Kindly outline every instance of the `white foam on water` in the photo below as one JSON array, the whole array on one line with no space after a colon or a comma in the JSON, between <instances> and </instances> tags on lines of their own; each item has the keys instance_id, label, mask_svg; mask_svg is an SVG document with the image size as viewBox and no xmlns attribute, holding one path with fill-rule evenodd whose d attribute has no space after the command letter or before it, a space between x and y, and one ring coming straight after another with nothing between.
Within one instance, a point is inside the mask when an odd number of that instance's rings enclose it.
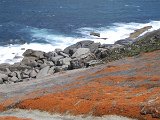
<instances>
[{"instance_id":1,"label":"white foam on water","mask_svg":"<svg viewBox=\"0 0 160 120\"><path fill-rule=\"evenodd\" d=\"M83 36L81 37L72 37L58 34L54 34L48 30L46 29L30 29L30 33L33 38L33 43L34 41L34 40L41 39L45 40L48 44L36 43L27 44L21 45L14 45L4 46L0 46L0 63L8 63L12 64L21 60L22 60L22 55L24 51L25 50L21 50L21 48L37 50L46 51L44 52L54 51L55 48L59 48L63 49L68 46L76 43L77 42L85 40L91 40L95 42L98 42L102 44L114 44L117 40L124 39L128 37L129 37L130 33L132 33L137 29L143 28L143 27L147 26L151 26L153 27L144 33L159 29L160 27L160 21L152 21L148 23L115 23L111 26L104 27L98 28L92 28L86 27L75 30L75 32L80 34ZM96 37L90 35L91 32L96 32L100 33L100 38ZM16 57L15 59L15 56L19 56L21 57ZM106 40L102 38L107 38Z\"/></svg>"},{"instance_id":2,"label":"white foam on water","mask_svg":"<svg viewBox=\"0 0 160 120\"><path fill-rule=\"evenodd\" d=\"M152 26L152 28L142 34L146 34L144 33L159 29L160 27L160 21L152 21L148 23L115 23L111 26L104 27L100 28L81 28L77 31L82 34L87 37L85 38L90 38L91 40L90 32L95 32L100 33L100 38L107 38L106 40L100 39L96 37L95 36L93 40L96 42L99 42L103 44L114 44L117 40L124 39L129 37L130 33L132 33L136 30L142 28L146 26Z\"/></svg>"},{"instance_id":3,"label":"white foam on water","mask_svg":"<svg viewBox=\"0 0 160 120\"><path fill-rule=\"evenodd\" d=\"M25 50L29 49L40 50L46 52L51 51L55 51L53 50L57 47L59 47L63 48L63 46L53 46L50 44L45 44L31 43L31 44L15 45L4 46L0 46L0 63L8 63L13 64L13 63L21 61L23 57L22 58L22 54L26 51Z\"/></svg>"},{"instance_id":4,"label":"white foam on water","mask_svg":"<svg viewBox=\"0 0 160 120\"><path fill-rule=\"evenodd\" d=\"M0 113L0 116L13 116L23 118L29 118L35 120L135 120L137 119L132 119L125 117L113 115L109 115L101 117L87 116L76 116L66 115L54 114L50 114L46 112L41 112L37 110L25 110L17 109L13 109L5 112Z\"/></svg>"}]
</instances>

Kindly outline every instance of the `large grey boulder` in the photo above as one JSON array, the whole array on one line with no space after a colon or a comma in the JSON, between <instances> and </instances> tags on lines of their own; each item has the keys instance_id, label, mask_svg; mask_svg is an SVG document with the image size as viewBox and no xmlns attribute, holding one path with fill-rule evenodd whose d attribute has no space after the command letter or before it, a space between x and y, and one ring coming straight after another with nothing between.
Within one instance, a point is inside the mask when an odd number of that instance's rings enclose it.
<instances>
[{"instance_id":1,"label":"large grey boulder","mask_svg":"<svg viewBox=\"0 0 160 120\"><path fill-rule=\"evenodd\" d=\"M16 72L12 72L7 75L10 77L16 76L15 77L17 76Z\"/></svg>"},{"instance_id":2,"label":"large grey boulder","mask_svg":"<svg viewBox=\"0 0 160 120\"><path fill-rule=\"evenodd\" d=\"M72 59L68 57L66 58L61 59L63 65L67 65L70 66L72 64L70 63Z\"/></svg>"},{"instance_id":3,"label":"large grey boulder","mask_svg":"<svg viewBox=\"0 0 160 120\"><path fill-rule=\"evenodd\" d=\"M32 64L37 60L37 58L32 56L27 56L29 57L24 57L21 62L21 64L28 65L30 66Z\"/></svg>"},{"instance_id":4,"label":"large grey boulder","mask_svg":"<svg viewBox=\"0 0 160 120\"><path fill-rule=\"evenodd\" d=\"M0 71L7 72L7 70L5 69L9 68L10 64L4 63L2 64L0 64Z\"/></svg>"},{"instance_id":5,"label":"large grey boulder","mask_svg":"<svg viewBox=\"0 0 160 120\"><path fill-rule=\"evenodd\" d=\"M44 52L40 51L33 50L31 49L27 49L23 54L24 57L32 57L30 56L34 57L39 58L44 58Z\"/></svg>"},{"instance_id":6,"label":"large grey boulder","mask_svg":"<svg viewBox=\"0 0 160 120\"><path fill-rule=\"evenodd\" d=\"M36 70L32 70L29 75L29 77L34 78L36 78L37 74Z\"/></svg>"},{"instance_id":7,"label":"large grey boulder","mask_svg":"<svg viewBox=\"0 0 160 120\"><path fill-rule=\"evenodd\" d=\"M54 51L58 54L63 51L62 49L58 48L57 47Z\"/></svg>"},{"instance_id":8,"label":"large grey boulder","mask_svg":"<svg viewBox=\"0 0 160 120\"><path fill-rule=\"evenodd\" d=\"M13 72L14 71L24 71L26 69L30 69L31 67L27 65L19 63L15 63L15 64L9 66L9 70Z\"/></svg>"},{"instance_id":9,"label":"large grey boulder","mask_svg":"<svg viewBox=\"0 0 160 120\"><path fill-rule=\"evenodd\" d=\"M72 56L72 58L85 58L86 57L91 53L89 48L81 48L77 49L77 50Z\"/></svg>"},{"instance_id":10,"label":"large grey boulder","mask_svg":"<svg viewBox=\"0 0 160 120\"><path fill-rule=\"evenodd\" d=\"M9 79L9 81L14 82L14 83L19 81L19 79L17 77L13 76L13 77Z\"/></svg>"},{"instance_id":11,"label":"large grey boulder","mask_svg":"<svg viewBox=\"0 0 160 120\"><path fill-rule=\"evenodd\" d=\"M40 51L33 51L31 54L31 56L36 57L41 59L44 58L44 52Z\"/></svg>"},{"instance_id":12,"label":"large grey boulder","mask_svg":"<svg viewBox=\"0 0 160 120\"><path fill-rule=\"evenodd\" d=\"M40 71L37 75L36 78L42 78L48 75L48 72L50 68L50 66L47 66L42 69Z\"/></svg>"},{"instance_id":13,"label":"large grey boulder","mask_svg":"<svg viewBox=\"0 0 160 120\"><path fill-rule=\"evenodd\" d=\"M20 79L21 79L21 75L20 71L15 71L16 75L17 78Z\"/></svg>"},{"instance_id":14,"label":"large grey boulder","mask_svg":"<svg viewBox=\"0 0 160 120\"><path fill-rule=\"evenodd\" d=\"M7 81L8 80L8 76L5 74L0 73L0 81L1 81L4 82L2 81ZM0 83L1 83L2 82L0 82Z\"/></svg>"},{"instance_id":15,"label":"large grey boulder","mask_svg":"<svg viewBox=\"0 0 160 120\"><path fill-rule=\"evenodd\" d=\"M82 60L74 59L70 62L71 64L71 69L76 69L81 68L85 66L85 64Z\"/></svg>"},{"instance_id":16,"label":"large grey boulder","mask_svg":"<svg viewBox=\"0 0 160 120\"><path fill-rule=\"evenodd\" d=\"M58 65L57 64L57 63L59 60L65 58L63 56L59 55L55 57L50 58L52 59L50 60L55 63L54 64Z\"/></svg>"},{"instance_id":17,"label":"large grey boulder","mask_svg":"<svg viewBox=\"0 0 160 120\"><path fill-rule=\"evenodd\" d=\"M67 47L67 48L64 49L64 52L67 54L71 55L71 56L75 53L78 48L89 48L89 46L90 46L95 42L88 40L83 41L77 42L77 43Z\"/></svg>"},{"instance_id":18,"label":"large grey boulder","mask_svg":"<svg viewBox=\"0 0 160 120\"><path fill-rule=\"evenodd\" d=\"M58 54L54 51L46 53L43 55L49 60L51 59L49 58L56 57Z\"/></svg>"},{"instance_id":19,"label":"large grey boulder","mask_svg":"<svg viewBox=\"0 0 160 120\"><path fill-rule=\"evenodd\" d=\"M55 66L54 66L50 68L48 72L49 75L51 75L55 73Z\"/></svg>"}]
</instances>

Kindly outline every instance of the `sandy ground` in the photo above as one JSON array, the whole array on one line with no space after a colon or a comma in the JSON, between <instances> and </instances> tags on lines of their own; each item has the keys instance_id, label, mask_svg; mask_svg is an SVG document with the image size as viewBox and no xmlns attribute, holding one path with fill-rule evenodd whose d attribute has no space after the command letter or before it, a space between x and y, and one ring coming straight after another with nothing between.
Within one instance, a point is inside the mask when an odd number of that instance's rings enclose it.
<instances>
[{"instance_id":1,"label":"sandy ground","mask_svg":"<svg viewBox=\"0 0 160 120\"><path fill-rule=\"evenodd\" d=\"M156 52L142 54L138 56L127 58L115 61L107 64L89 68L85 69L81 69L70 71L58 73L54 75L39 79L26 82L0 86L0 110L2 111L17 108L28 110L38 110L47 112L56 114L54 113L69 115L81 115L94 116L101 117L107 115L115 115L128 117L133 119L144 120L158 120L160 117L160 51L154 51ZM5 115L8 116L8 114Z\"/></svg>"}]
</instances>

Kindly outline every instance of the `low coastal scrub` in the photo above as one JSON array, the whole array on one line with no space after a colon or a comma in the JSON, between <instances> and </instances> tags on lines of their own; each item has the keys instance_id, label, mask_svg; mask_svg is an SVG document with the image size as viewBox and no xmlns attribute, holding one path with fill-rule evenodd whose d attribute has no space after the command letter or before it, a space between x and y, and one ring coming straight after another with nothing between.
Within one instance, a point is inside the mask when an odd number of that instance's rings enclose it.
<instances>
[{"instance_id":1,"label":"low coastal scrub","mask_svg":"<svg viewBox=\"0 0 160 120\"><path fill-rule=\"evenodd\" d=\"M130 57L138 55L141 53L147 52L151 52L157 50L159 50L160 48L160 30L155 30L157 31L154 31L150 33L148 33L141 37L134 40L133 39L131 45L130 43L126 45L122 45L112 49L108 49L104 51L101 53L101 57L102 57L105 62L106 60L106 62L120 59L124 57ZM127 42L127 39L126 40Z\"/></svg>"}]
</instances>

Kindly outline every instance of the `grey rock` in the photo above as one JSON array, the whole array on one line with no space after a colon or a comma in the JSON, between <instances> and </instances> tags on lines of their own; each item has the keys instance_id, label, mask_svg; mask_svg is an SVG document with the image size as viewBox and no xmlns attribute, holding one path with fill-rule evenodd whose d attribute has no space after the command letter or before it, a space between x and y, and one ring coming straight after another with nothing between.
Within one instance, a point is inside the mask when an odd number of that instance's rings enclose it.
<instances>
[{"instance_id":1,"label":"grey rock","mask_svg":"<svg viewBox=\"0 0 160 120\"><path fill-rule=\"evenodd\" d=\"M54 51L52 52L45 53L45 58L46 56L49 61L51 59L49 58L56 57L58 54Z\"/></svg>"},{"instance_id":2,"label":"grey rock","mask_svg":"<svg viewBox=\"0 0 160 120\"><path fill-rule=\"evenodd\" d=\"M31 67L20 63L16 63L14 64L9 66L10 71L24 71L26 69L31 69Z\"/></svg>"},{"instance_id":3,"label":"grey rock","mask_svg":"<svg viewBox=\"0 0 160 120\"><path fill-rule=\"evenodd\" d=\"M10 77L16 76L15 77L17 76L16 72L12 72L7 75Z\"/></svg>"},{"instance_id":4,"label":"grey rock","mask_svg":"<svg viewBox=\"0 0 160 120\"><path fill-rule=\"evenodd\" d=\"M96 50L98 50L98 48L102 45L99 43L93 43L88 47L92 53L95 53Z\"/></svg>"},{"instance_id":5,"label":"grey rock","mask_svg":"<svg viewBox=\"0 0 160 120\"><path fill-rule=\"evenodd\" d=\"M62 70L65 71L69 69L69 65L62 65Z\"/></svg>"},{"instance_id":6,"label":"grey rock","mask_svg":"<svg viewBox=\"0 0 160 120\"><path fill-rule=\"evenodd\" d=\"M84 65L85 65L83 61L81 60L80 60L75 59L71 61L71 69L76 69L84 67Z\"/></svg>"},{"instance_id":7,"label":"grey rock","mask_svg":"<svg viewBox=\"0 0 160 120\"><path fill-rule=\"evenodd\" d=\"M30 57L32 56L28 57L24 57L21 62L21 64L28 65L29 65L38 59L35 57Z\"/></svg>"},{"instance_id":8,"label":"grey rock","mask_svg":"<svg viewBox=\"0 0 160 120\"><path fill-rule=\"evenodd\" d=\"M70 66L72 64L70 63L72 59L68 57L68 58L61 59L63 65L67 65Z\"/></svg>"},{"instance_id":9,"label":"grey rock","mask_svg":"<svg viewBox=\"0 0 160 120\"><path fill-rule=\"evenodd\" d=\"M2 81L7 81L8 80L8 76L5 74L1 74L0 72L0 79L4 80Z\"/></svg>"},{"instance_id":10,"label":"grey rock","mask_svg":"<svg viewBox=\"0 0 160 120\"><path fill-rule=\"evenodd\" d=\"M64 57L69 57L69 55L63 52L59 52L60 55Z\"/></svg>"},{"instance_id":11,"label":"grey rock","mask_svg":"<svg viewBox=\"0 0 160 120\"><path fill-rule=\"evenodd\" d=\"M70 46L64 49L64 52L67 54L71 55L71 56L75 53L78 48L89 48L89 46L95 42L92 41L87 40L78 42L77 43Z\"/></svg>"},{"instance_id":12,"label":"grey rock","mask_svg":"<svg viewBox=\"0 0 160 120\"><path fill-rule=\"evenodd\" d=\"M51 67L47 66L42 69L40 71L37 75L36 78L40 78L44 77L48 75L48 72L50 68Z\"/></svg>"},{"instance_id":13,"label":"grey rock","mask_svg":"<svg viewBox=\"0 0 160 120\"><path fill-rule=\"evenodd\" d=\"M9 68L10 64L4 63L2 64L0 64L0 71L7 72L6 69L7 68Z\"/></svg>"},{"instance_id":14,"label":"grey rock","mask_svg":"<svg viewBox=\"0 0 160 120\"><path fill-rule=\"evenodd\" d=\"M31 53L34 51L31 49L27 49L23 54L24 57L31 56Z\"/></svg>"},{"instance_id":15,"label":"grey rock","mask_svg":"<svg viewBox=\"0 0 160 120\"><path fill-rule=\"evenodd\" d=\"M27 49L23 54L24 57L33 57L40 58L44 58L44 52L40 51L33 50L31 49Z\"/></svg>"},{"instance_id":16,"label":"grey rock","mask_svg":"<svg viewBox=\"0 0 160 120\"><path fill-rule=\"evenodd\" d=\"M52 75L53 74L55 73L55 66L54 66L50 68L48 72L48 74Z\"/></svg>"},{"instance_id":17,"label":"grey rock","mask_svg":"<svg viewBox=\"0 0 160 120\"><path fill-rule=\"evenodd\" d=\"M16 77L15 76L11 77L12 78L8 81L14 82L18 82L20 80Z\"/></svg>"},{"instance_id":18,"label":"grey rock","mask_svg":"<svg viewBox=\"0 0 160 120\"><path fill-rule=\"evenodd\" d=\"M86 67L93 66L104 63L100 60L92 60L86 63Z\"/></svg>"},{"instance_id":19,"label":"grey rock","mask_svg":"<svg viewBox=\"0 0 160 120\"><path fill-rule=\"evenodd\" d=\"M34 61L29 64L28 65L32 67L33 69L33 67L37 67L38 65L39 64L35 61Z\"/></svg>"},{"instance_id":20,"label":"grey rock","mask_svg":"<svg viewBox=\"0 0 160 120\"><path fill-rule=\"evenodd\" d=\"M31 70L26 69L24 72L23 70L23 74L28 75L30 74Z\"/></svg>"},{"instance_id":21,"label":"grey rock","mask_svg":"<svg viewBox=\"0 0 160 120\"><path fill-rule=\"evenodd\" d=\"M91 53L89 48L81 48L77 49L77 50L72 56L72 58L85 58L87 56L89 56L87 55Z\"/></svg>"},{"instance_id":22,"label":"grey rock","mask_svg":"<svg viewBox=\"0 0 160 120\"><path fill-rule=\"evenodd\" d=\"M45 63L41 65L40 68L41 69L45 68L43 67L49 66Z\"/></svg>"},{"instance_id":23,"label":"grey rock","mask_svg":"<svg viewBox=\"0 0 160 120\"><path fill-rule=\"evenodd\" d=\"M39 64L43 64L44 62L41 60L37 60L38 65Z\"/></svg>"},{"instance_id":24,"label":"grey rock","mask_svg":"<svg viewBox=\"0 0 160 120\"><path fill-rule=\"evenodd\" d=\"M72 56L72 58L80 59L84 61L84 62L88 62L88 61L96 59L96 56L92 53L91 52L89 48L79 48Z\"/></svg>"},{"instance_id":25,"label":"grey rock","mask_svg":"<svg viewBox=\"0 0 160 120\"><path fill-rule=\"evenodd\" d=\"M63 56L59 55L55 57L52 57L51 59L54 63L55 64L57 65L57 63L60 59L65 58Z\"/></svg>"},{"instance_id":26,"label":"grey rock","mask_svg":"<svg viewBox=\"0 0 160 120\"><path fill-rule=\"evenodd\" d=\"M47 59L42 59L43 63L47 63Z\"/></svg>"},{"instance_id":27,"label":"grey rock","mask_svg":"<svg viewBox=\"0 0 160 120\"><path fill-rule=\"evenodd\" d=\"M34 70L38 73L40 70L39 69L36 69Z\"/></svg>"},{"instance_id":28,"label":"grey rock","mask_svg":"<svg viewBox=\"0 0 160 120\"><path fill-rule=\"evenodd\" d=\"M7 74L11 73L10 69L8 68L6 68L6 70Z\"/></svg>"},{"instance_id":29,"label":"grey rock","mask_svg":"<svg viewBox=\"0 0 160 120\"><path fill-rule=\"evenodd\" d=\"M19 71L15 71L16 75L17 78L20 79L21 79L21 73Z\"/></svg>"},{"instance_id":30,"label":"grey rock","mask_svg":"<svg viewBox=\"0 0 160 120\"><path fill-rule=\"evenodd\" d=\"M59 72L62 71L62 66L55 66L55 72Z\"/></svg>"},{"instance_id":31,"label":"grey rock","mask_svg":"<svg viewBox=\"0 0 160 120\"><path fill-rule=\"evenodd\" d=\"M31 56L33 56L41 59L44 58L44 52L40 51L33 51L31 54Z\"/></svg>"},{"instance_id":32,"label":"grey rock","mask_svg":"<svg viewBox=\"0 0 160 120\"><path fill-rule=\"evenodd\" d=\"M29 77L29 75L27 74L22 73L22 79L30 78Z\"/></svg>"},{"instance_id":33,"label":"grey rock","mask_svg":"<svg viewBox=\"0 0 160 120\"><path fill-rule=\"evenodd\" d=\"M51 61L47 61L46 63L47 65L52 67L52 66L56 65Z\"/></svg>"},{"instance_id":34,"label":"grey rock","mask_svg":"<svg viewBox=\"0 0 160 120\"><path fill-rule=\"evenodd\" d=\"M37 74L36 70L32 70L29 75L29 77L34 78L36 78Z\"/></svg>"},{"instance_id":35,"label":"grey rock","mask_svg":"<svg viewBox=\"0 0 160 120\"><path fill-rule=\"evenodd\" d=\"M0 84L3 84L4 83L2 78L0 78Z\"/></svg>"},{"instance_id":36,"label":"grey rock","mask_svg":"<svg viewBox=\"0 0 160 120\"><path fill-rule=\"evenodd\" d=\"M100 37L100 33L92 32L91 31L90 35Z\"/></svg>"},{"instance_id":37,"label":"grey rock","mask_svg":"<svg viewBox=\"0 0 160 120\"><path fill-rule=\"evenodd\" d=\"M128 45L133 43L135 41L132 39L127 38L125 39L119 40L114 43L115 44L124 45Z\"/></svg>"},{"instance_id":38,"label":"grey rock","mask_svg":"<svg viewBox=\"0 0 160 120\"><path fill-rule=\"evenodd\" d=\"M58 48L54 50L57 54L61 54L59 53L63 51L63 50Z\"/></svg>"}]
</instances>

